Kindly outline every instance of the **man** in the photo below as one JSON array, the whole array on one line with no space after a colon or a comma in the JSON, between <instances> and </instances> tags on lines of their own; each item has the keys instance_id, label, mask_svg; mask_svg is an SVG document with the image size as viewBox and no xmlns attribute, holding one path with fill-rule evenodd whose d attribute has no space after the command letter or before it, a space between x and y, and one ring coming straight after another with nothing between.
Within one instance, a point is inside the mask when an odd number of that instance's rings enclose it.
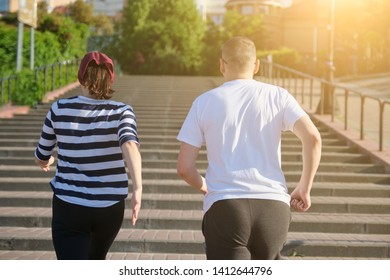
<instances>
[{"instance_id":1,"label":"man","mask_svg":"<svg viewBox=\"0 0 390 280\"><path fill-rule=\"evenodd\" d=\"M224 84L201 95L194 101L177 138L181 143L177 166L179 176L190 185L205 195L204 204L203 233L205 237L207 259L281 259L281 251L286 240L291 216L290 207L300 211L306 211L311 207L310 192L321 155L321 136L308 116L292 96L285 89L256 81L252 78L259 71L259 61L256 56L256 48L252 41L244 37L234 37L223 44L220 62L220 70L225 80ZM289 196L281 166L281 132L291 130L302 141L303 167L301 178L293 192ZM195 164L198 153L204 143L207 149L208 166L205 178L200 175Z\"/></svg>"}]
</instances>

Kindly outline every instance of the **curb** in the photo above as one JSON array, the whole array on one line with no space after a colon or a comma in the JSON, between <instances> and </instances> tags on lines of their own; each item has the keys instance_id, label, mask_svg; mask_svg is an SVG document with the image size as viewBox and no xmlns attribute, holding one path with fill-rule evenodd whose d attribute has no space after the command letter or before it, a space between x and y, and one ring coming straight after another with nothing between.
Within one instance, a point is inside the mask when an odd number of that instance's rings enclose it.
<instances>
[{"instance_id":1,"label":"curb","mask_svg":"<svg viewBox=\"0 0 390 280\"><path fill-rule=\"evenodd\" d=\"M75 82L66 86L50 92L46 93L42 101L44 102L48 102L53 100L59 97L69 91L79 86L80 85L79 82Z\"/></svg>"},{"instance_id":2,"label":"curb","mask_svg":"<svg viewBox=\"0 0 390 280\"><path fill-rule=\"evenodd\" d=\"M26 114L29 112L30 108L29 106L17 106L9 104L3 105L5 106L0 107L0 118L11 118L16 114ZM55 99L69 91L79 86L79 82L74 82L64 87L57 89L53 91L47 92L43 98L42 102L49 102Z\"/></svg>"},{"instance_id":3,"label":"curb","mask_svg":"<svg viewBox=\"0 0 390 280\"><path fill-rule=\"evenodd\" d=\"M312 111L306 110L312 119L320 122L344 140L351 146L356 146L359 151L370 156L373 161L384 165L386 172L390 173L390 151L386 150L380 151L379 152L378 143L372 140L365 139L363 140L360 139L360 135L358 131L346 130L343 128L343 124L339 121L335 120L332 122L330 115L320 115L316 114Z\"/></svg>"},{"instance_id":4,"label":"curb","mask_svg":"<svg viewBox=\"0 0 390 280\"><path fill-rule=\"evenodd\" d=\"M14 114L26 114L29 112L30 108L29 106L14 106L10 104L6 104L0 108L0 118L12 118Z\"/></svg>"}]
</instances>

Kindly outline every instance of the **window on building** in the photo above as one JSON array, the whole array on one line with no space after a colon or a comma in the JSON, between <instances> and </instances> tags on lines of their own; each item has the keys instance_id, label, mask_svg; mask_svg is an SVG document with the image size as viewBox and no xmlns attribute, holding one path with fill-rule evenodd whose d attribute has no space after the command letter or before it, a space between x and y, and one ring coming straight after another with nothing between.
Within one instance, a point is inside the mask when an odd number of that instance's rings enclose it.
<instances>
[{"instance_id":1,"label":"window on building","mask_svg":"<svg viewBox=\"0 0 390 280\"><path fill-rule=\"evenodd\" d=\"M270 12L269 7L267 6L259 6L258 9L259 13L265 14L269 14Z\"/></svg>"},{"instance_id":2,"label":"window on building","mask_svg":"<svg viewBox=\"0 0 390 280\"><path fill-rule=\"evenodd\" d=\"M9 1L0 1L0 12L9 12L10 7L9 6Z\"/></svg>"},{"instance_id":3,"label":"window on building","mask_svg":"<svg viewBox=\"0 0 390 280\"><path fill-rule=\"evenodd\" d=\"M249 5L243 5L241 8L241 13L245 15L253 14L254 12L253 6Z\"/></svg>"},{"instance_id":4,"label":"window on building","mask_svg":"<svg viewBox=\"0 0 390 280\"><path fill-rule=\"evenodd\" d=\"M212 15L212 21L217 25L222 25L223 21L223 15Z\"/></svg>"}]
</instances>

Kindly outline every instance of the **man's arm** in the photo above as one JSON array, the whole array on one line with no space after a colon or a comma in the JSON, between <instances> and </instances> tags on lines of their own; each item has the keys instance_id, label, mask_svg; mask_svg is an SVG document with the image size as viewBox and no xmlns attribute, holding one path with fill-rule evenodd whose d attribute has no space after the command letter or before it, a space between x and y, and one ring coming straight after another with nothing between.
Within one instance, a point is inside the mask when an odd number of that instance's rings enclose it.
<instances>
[{"instance_id":1,"label":"man's arm","mask_svg":"<svg viewBox=\"0 0 390 280\"><path fill-rule=\"evenodd\" d=\"M132 225L136 225L135 224L138 218L138 214L140 210L141 206L142 186L142 165L141 156L138 143L130 141L126 141L121 147L124 158L126 162L127 167L131 177L133 186L133 191L131 201L131 205L133 213L132 214Z\"/></svg>"},{"instance_id":2,"label":"man's arm","mask_svg":"<svg viewBox=\"0 0 390 280\"><path fill-rule=\"evenodd\" d=\"M310 193L314 178L316 172L320 163L322 142L320 134L318 130L311 120L309 116L303 116L295 124L293 130L294 134L302 141L302 148L303 166L301 178L297 186L291 194L291 199L290 206L299 211L307 211L311 205Z\"/></svg>"},{"instance_id":3,"label":"man's arm","mask_svg":"<svg viewBox=\"0 0 390 280\"><path fill-rule=\"evenodd\" d=\"M208 193L207 192L207 187L205 181L205 179L201 176L196 167L196 159L198 155L200 149L196 147L183 142L182 141L180 148L177 164L177 171L179 176L186 182L194 188L204 194Z\"/></svg>"}]
</instances>

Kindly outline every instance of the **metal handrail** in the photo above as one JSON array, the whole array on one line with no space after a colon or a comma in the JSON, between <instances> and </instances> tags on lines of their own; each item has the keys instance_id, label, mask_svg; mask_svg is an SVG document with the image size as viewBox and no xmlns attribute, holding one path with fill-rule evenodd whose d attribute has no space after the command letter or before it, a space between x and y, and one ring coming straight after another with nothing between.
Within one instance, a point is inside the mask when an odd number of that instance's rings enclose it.
<instances>
[{"instance_id":1,"label":"metal handrail","mask_svg":"<svg viewBox=\"0 0 390 280\"><path fill-rule=\"evenodd\" d=\"M79 59L72 59L74 60L69 60L55 63L34 68L36 82L43 82L43 95L47 93L48 91L52 91L63 86L63 81L68 85L70 81L70 73L77 73L78 63L79 65ZM0 104L12 103L12 95L16 92L18 83L18 74L16 74L6 77L0 78ZM74 81L77 77L74 75Z\"/></svg>"},{"instance_id":2,"label":"metal handrail","mask_svg":"<svg viewBox=\"0 0 390 280\"><path fill-rule=\"evenodd\" d=\"M390 100L371 96L364 93L358 90L333 82L298 71L285 66L270 62L266 60L261 60L261 75L271 83L276 84L288 89L297 99L298 95L298 88L297 83L300 78L302 81L300 92L301 104L305 103L305 92L304 81L309 80L309 107L311 111L313 109L314 91L314 82L320 83L321 86L320 97L319 101L324 100L325 87L330 87L332 96L331 97L332 102L331 121L334 122L336 111L336 90L342 90L344 93L344 130L348 129L350 119L348 113L349 98L351 94L357 95L360 100L360 124L359 129L361 141L365 138L365 131L364 120L366 115L366 111L364 106L367 99L375 100L378 104L379 122L379 127L378 131L379 141L378 143L379 151L383 151L384 133L384 113L386 106L390 105ZM317 110L318 109L320 114L324 114L324 102L319 102ZM292 78L294 83L292 88L291 84Z\"/></svg>"},{"instance_id":3,"label":"metal handrail","mask_svg":"<svg viewBox=\"0 0 390 280\"><path fill-rule=\"evenodd\" d=\"M13 88L15 89L16 88L18 76L16 75L11 75L11 76L0 78L0 94L1 98L0 100L0 104L5 104L12 100L12 96Z\"/></svg>"}]
</instances>

